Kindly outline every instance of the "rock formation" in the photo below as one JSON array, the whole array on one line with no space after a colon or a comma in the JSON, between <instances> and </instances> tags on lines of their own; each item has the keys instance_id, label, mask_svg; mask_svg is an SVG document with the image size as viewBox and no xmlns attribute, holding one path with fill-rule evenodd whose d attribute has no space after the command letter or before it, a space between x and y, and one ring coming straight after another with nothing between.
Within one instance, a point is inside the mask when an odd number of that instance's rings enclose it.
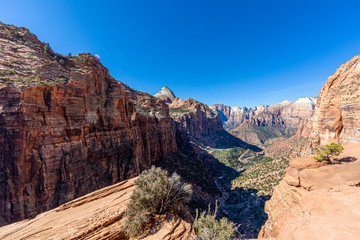
<instances>
[{"instance_id":1,"label":"rock formation","mask_svg":"<svg viewBox=\"0 0 360 240\"><path fill-rule=\"evenodd\" d=\"M175 96L171 90L164 86L159 92L154 95L156 97L164 100L169 106L170 116L176 123L178 130L192 137L199 139L205 136L214 135L224 132L222 125L222 123L217 112L213 110L208 106L191 98L184 100L179 98Z\"/></svg>"},{"instance_id":2,"label":"rock formation","mask_svg":"<svg viewBox=\"0 0 360 240\"><path fill-rule=\"evenodd\" d=\"M296 135L286 141L287 143L301 139L308 139L305 143L300 144L302 148L301 152L310 152L312 148L332 142L345 143L344 152L338 157L337 164L327 165L318 162L311 158L303 158L293 160L283 180L274 190L271 200L266 203L265 210L269 216L267 223L262 227L259 237L274 237L279 240L284 239L360 239L360 210L359 206L360 198L360 124L359 120L360 108L360 94L359 85L360 58L358 54L338 69L327 81L319 93L317 105L313 120L307 120L302 122Z\"/></svg>"},{"instance_id":3,"label":"rock formation","mask_svg":"<svg viewBox=\"0 0 360 240\"><path fill-rule=\"evenodd\" d=\"M340 66L334 74L330 76L325 84L319 93L316 114L315 112L313 126L314 136L318 141L321 146L332 141L339 141L343 143L360 142L360 82L359 78L360 74L360 55L356 55L355 57Z\"/></svg>"},{"instance_id":4,"label":"rock formation","mask_svg":"<svg viewBox=\"0 0 360 240\"><path fill-rule=\"evenodd\" d=\"M176 98L174 94L168 87L164 86L161 90L154 95L154 96L163 100L167 103L169 103L173 102L175 98Z\"/></svg>"},{"instance_id":5,"label":"rock formation","mask_svg":"<svg viewBox=\"0 0 360 240\"><path fill-rule=\"evenodd\" d=\"M65 56L54 53L48 44L42 43L26 29L0 23L0 49L2 56L0 60L0 148L4 151L0 151L0 226L16 221L29 218L98 189L135 176L152 165L161 166L171 172L176 171L187 181L194 185L193 208L204 207L219 193L214 182L217 176L210 161L202 161L201 149L195 144L190 144L188 138L207 137L214 133L224 131L217 113L210 110L208 106L192 99L180 100L167 88L162 89L160 99L132 89L111 77L107 69L101 65L100 61L90 54L80 54L76 56ZM173 110L169 112L170 103L174 104Z\"/></svg>"},{"instance_id":6,"label":"rock formation","mask_svg":"<svg viewBox=\"0 0 360 240\"><path fill-rule=\"evenodd\" d=\"M283 180L274 190L271 200L266 202L265 209L269 218L259 235L259 238L268 237L273 237L278 240L342 239L347 240L360 238L360 209L359 205L360 199L360 143L345 145L344 153L338 157L338 164L332 165L325 165L311 158L296 159L292 161Z\"/></svg>"},{"instance_id":7,"label":"rock formation","mask_svg":"<svg viewBox=\"0 0 360 240\"><path fill-rule=\"evenodd\" d=\"M162 101L147 94L134 91L112 78L105 67L91 54L81 54L75 57L66 57L54 54L48 46L38 41L36 37L24 28L0 24L0 41L1 51L0 66L1 72L0 97L0 172L0 225L30 217L100 188L137 175L143 170L168 155L177 151L176 136L176 126L170 118L167 105Z\"/></svg>"},{"instance_id":8,"label":"rock formation","mask_svg":"<svg viewBox=\"0 0 360 240\"><path fill-rule=\"evenodd\" d=\"M111 239L128 239L125 234L124 228L125 214L127 210L127 206L130 201L130 197L135 188L134 183L134 179L130 179L101 189L62 205L52 210L40 214L33 219L20 221L0 228L0 239L30 239L38 240L57 239ZM155 226L151 226L152 231L139 236L137 239L154 240L183 240L191 238L192 232L191 216L187 212L187 221L183 220L177 216L169 213L165 216L160 216L156 218Z\"/></svg>"},{"instance_id":9,"label":"rock formation","mask_svg":"<svg viewBox=\"0 0 360 240\"><path fill-rule=\"evenodd\" d=\"M190 98L190 99L183 100L176 97L169 106L170 110L170 116L176 121L178 128L182 131L186 132L190 135L194 137L200 137L204 135L216 134L218 132L223 130L221 121L217 113L210 109L207 105Z\"/></svg>"},{"instance_id":10,"label":"rock formation","mask_svg":"<svg viewBox=\"0 0 360 240\"><path fill-rule=\"evenodd\" d=\"M221 148L238 147L249 148L255 151L260 151L260 148L249 144L233 136L223 129L222 123L218 112L207 105L190 98L186 100L176 97L171 90L164 86L159 92L153 95L163 100L168 104L171 118L175 121L177 128L179 134L189 139L196 145L195 148L200 149L204 149L210 147Z\"/></svg>"},{"instance_id":11,"label":"rock formation","mask_svg":"<svg viewBox=\"0 0 360 240\"><path fill-rule=\"evenodd\" d=\"M224 127L234 135L245 141L257 144L262 144L269 139L275 137L284 135L295 134L302 119L308 119L313 116L316 103L316 98L310 97L303 97L294 102L285 101L281 103L265 106L261 105L257 107L251 108L230 107L219 104L217 104L211 107L217 111L218 111L224 126Z\"/></svg>"},{"instance_id":12,"label":"rock formation","mask_svg":"<svg viewBox=\"0 0 360 240\"><path fill-rule=\"evenodd\" d=\"M360 55L357 55L347 62L341 65L334 74L330 76L325 84L322 88L318 96L317 106L313 118L301 120L297 133L292 137L283 141L268 141L264 151L269 156L278 156L287 152L287 155L300 156L309 156L314 153L314 149L319 146L327 144L331 142L350 143L360 141L360 85L358 78L360 71Z\"/></svg>"}]
</instances>

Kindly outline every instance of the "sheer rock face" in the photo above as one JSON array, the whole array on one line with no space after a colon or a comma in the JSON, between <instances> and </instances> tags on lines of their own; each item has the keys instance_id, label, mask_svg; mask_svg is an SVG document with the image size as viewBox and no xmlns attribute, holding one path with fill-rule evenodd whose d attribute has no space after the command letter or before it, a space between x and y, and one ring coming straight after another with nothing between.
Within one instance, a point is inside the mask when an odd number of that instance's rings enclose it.
<instances>
[{"instance_id":1,"label":"sheer rock face","mask_svg":"<svg viewBox=\"0 0 360 240\"><path fill-rule=\"evenodd\" d=\"M32 239L36 240L59 239L115 239L120 239L124 240L129 239L125 234L124 226L126 218L125 216L131 195L135 189L134 179L130 179L101 189L69 202L54 209L40 214L33 219L21 221L0 228L0 239ZM191 217L187 212L187 218L184 220L175 215L170 214L156 217L156 226L151 227L152 231L145 233L135 239L156 240L170 240L191 239L192 234Z\"/></svg>"},{"instance_id":2,"label":"sheer rock face","mask_svg":"<svg viewBox=\"0 0 360 240\"><path fill-rule=\"evenodd\" d=\"M330 76L320 92L318 98L317 109L315 114L313 127L314 135L318 140L320 145L326 144L333 141L338 141L342 143L360 142L360 59L360 55L357 55L347 62L341 65L334 74Z\"/></svg>"},{"instance_id":3,"label":"sheer rock face","mask_svg":"<svg viewBox=\"0 0 360 240\"><path fill-rule=\"evenodd\" d=\"M168 106L162 101L147 94L134 91L113 79L108 72L95 57L89 54L81 54L75 57L69 57L59 64L51 51L43 53L43 45L25 29L1 24L0 44L4 50L0 58L14 65L15 73L7 76L0 85L0 225L30 217L100 188L137 175L144 169L150 167L153 163L162 159L168 154L176 152L176 127L169 115ZM21 42L11 37L17 34L23 37ZM42 81L24 81L23 74L27 80L37 78ZM7 69L7 65L1 64L0 68ZM59 74L63 80L58 84ZM9 31L9 36L3 32Z\"/></svg>"},{"instance_id":4,"label":"sheer rock face","mask_svg":"<svg viewBox=\"0 0 360 240\"><path fill-rule=\"evenodd\" d=\"M209 108L206 104L201 103L193 99L188 99L184 100L177 98L169 105L170 111L170 116L176 121L178 129L182 131L186 132L191 136L196 137L200 137L204 135L211 135L223 130L221 121L217 113Z\"/></svg>"},{"instance_id":5,"label":"sheer rock face","mask_svg":"<svg viewBox=\"0 0 360 240\"><path fill-rule=\"evenodd\" d=\"M280 240L293 240L330 239L360 239L360 208L359 204L360 198L360 143L351 144L345 145L344 152L338 158L340 163L332 165L325 165L316 161L311 158L296 159L291 162L288 170L284 178L274 190L272 197L265 205L265 210L269 217L266 223L259 234L259 238L270 237Z\"/></svg>"},{"instance_id":6,"label":"sheer rock face","mask_svg":"<svg viewBox=\"0 0 360 240\"><path fill-rule=\"evenodd\" d=\"M284 101L284 102L268 106L261 105L253 108L228 107L221 104L217 104L210 107L218 112L225 128L233 134L243 140L257 144L262 144L268 139L276 136L280 136L290 134L295 134L299 126L302 119L308 119L313 116L316 104L316 98L310 97L306 97L296 100L298 101L292 102Z\"/></svg>"}]
</instances>

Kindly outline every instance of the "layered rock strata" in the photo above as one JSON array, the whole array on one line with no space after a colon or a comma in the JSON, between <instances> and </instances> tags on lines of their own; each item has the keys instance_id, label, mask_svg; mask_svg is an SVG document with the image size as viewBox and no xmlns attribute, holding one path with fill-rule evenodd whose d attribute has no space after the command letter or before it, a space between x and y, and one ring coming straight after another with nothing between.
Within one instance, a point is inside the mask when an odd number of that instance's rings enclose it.
<instances>
[{"instance_id":1,"label":"layered rock strata","mask_svg":"<svg viewBox=\"0 0 360 240\"><path fill-rule=\"evenodd\" d=\"M347 143L360 142L360 83L358 77L360 73L360 56L358 55L347 62L341 65L334 74L330 76L321 90L318 96L317 106L313 118L309 119L303 119L300 123L297 133L292 137L283 141L268 141L264 151L270 156L278 155L285 152L289 155L305 156L309 156L314 153L314 149L320 146L333 142Z\"/></svg>"},{"instance_id":2,"label":"layered rock strata","mask_svg":"<svg viewBox=\"0 0 360 240\"><path fill-rule=\"evenodd\" d=\"M356 55L355 57L340 66L334 74L330 76L321 90L318 97L317 109L314 116L313 131L313 137L317 139L320 145L335 141L343 143L360 142L360 82L359 78L360 74L360 55Z\"/></svg>"},{"instance_id":3,"label":"layered rock strata","mask_svg":"<svg viewBox=\"0 0 360 240\"><path fill-rule=\"evenodd\" d=\"M41 240L54 239L108 239L130 239L125 235L124 226L126 218L125 216L132 192L135 190L134 179L130 179L96 191L92 193L76 199L47 212L40 214L34 219L17 222L0 228L0 238L5 240L18 239ZM145 233L135 239L158 240L179 240L191 239L192 233L191 217L186 221L175 215L168 214L164 216L157 216L155 223L147 228L151 228L150 232L146 230Z\"/></svg>"},{"instance_id":4,"label":"layered rock strata","mask_svg":"<svg viewBox=\"0 0 360 240\"><path fill-rule=\"evenodd\" d=\"M176 127L169 115L168 106L162 101L147 94L134 91L114 79L95 57L89 54L81 54L75 57L67 57L53 53L47 45L40 42L27 29L0 24L0 44L2 51L0 61L1 75L0 100L0 225L30 217L95 190L134 176L166 156L177 151L176 136Z\"/></svg>"}]
</instances>

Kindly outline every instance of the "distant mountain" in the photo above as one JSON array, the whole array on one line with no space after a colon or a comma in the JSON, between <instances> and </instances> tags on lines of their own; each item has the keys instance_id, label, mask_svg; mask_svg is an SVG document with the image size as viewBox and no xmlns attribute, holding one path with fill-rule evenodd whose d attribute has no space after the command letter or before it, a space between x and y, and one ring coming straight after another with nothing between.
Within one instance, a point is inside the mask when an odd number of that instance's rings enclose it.
<instances>
[{"instance_id":1,"label":"distant mountain","mask_svg":"<svg viewBox=\"0 0 360 240\"><path fill-rule=\"evenodd\" d=\"M295 134L302 119L307 119L313 116L316 105L317 97L303 97L294 102L284 101L283 102L271 105L262 105L251 108L231 107L220 104L213 105L211 108L217 111L223 123L224 128L236 136L245 141L256 144L262 144L271 138L286 135L291 135Z\"/></svg>"},{"instance_id":2,"label":"distant mountain","mask_svg":"<svg viewBox=\"0 0 360 240\"><path fill-rule=\"evenodd\" d=\"M176 98L173 92L166 86L164 86L161 90L154 95L154 97L155 97L159 98L163 100L167 103L170 103Z\"/></svg>"}]
</instances>

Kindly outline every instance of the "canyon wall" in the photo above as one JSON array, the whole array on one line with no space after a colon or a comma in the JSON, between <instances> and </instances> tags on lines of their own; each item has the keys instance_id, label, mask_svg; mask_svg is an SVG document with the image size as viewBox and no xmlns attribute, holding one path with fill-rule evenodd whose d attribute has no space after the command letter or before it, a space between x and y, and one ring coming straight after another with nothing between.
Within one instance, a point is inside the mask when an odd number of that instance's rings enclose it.
<instances>
[{"instance_id":1,"label":"canyon wall","mask_svg":"<svg viewBox=\"0 0 360 240\"><path fill-rule=\"evenodd\" d=\"M359 135L360 129L360 83L359 79L360 63L360 56L358 55L339 67L334 74L329 77L319 94L317 105L313 120L302 121L296 135L287 140L307 139L306 143L302 144L303 148L301 151L311 153L309 149L332 142L339 142L344 144L344 152L336 158L335 164L327 165L312 158L303 158L292 160L285 176L281 183L275 188L271 199L266 203L265 208L269 218L259 234L259 238L272 237L279 239L360 239L360 210L358 205L360 193L360 170L360 139Z\"/></svg>"},{"instance_id":2,"label":"canyon wall","mask_svg":"<svg viewBox=\"0 0 360 240\"><path fill-rule=\"evenodd\" d=\"M2 52L0 63L1 72L0 95L0 175L0 225L31 217L39 213L100 188L137 175L142 171L166 156L177 151L175 124L169 115L168 106L161 100L144 93L134 91L112 78L108 72L95 57L89 54L81 54L75 57L66 57L54 54L46 45L38 41L36 37L23 28L0 24L0 41Z\"/></svg>"},{"instance_id":3,"label":"canyon wall","mask_svg":"<svg viewBox=\"0 0 360 240\"><path fill-rule=\"evenodd\" d=\"M336 140L342 143L360 142L360 59L360 55L356 55L355 57L340 66L334 74L330 76L321 90L318 97L317 109L314 116L313 131L312 137L317 139L320 145L326 144Z\"/></svg>"},{"instance_id":4,"label":"canyon wall","mask_svg":"<svg viewBox=\"0 0 360 240\"><path fill-rule=\"evenodd\" d=\"M216 174L210 161L203 161L197 145L189 142L189 138L197 138L206 137L223 130L218 114L205 105L192 99L183 100L170 96L169 100L156 97L133 90L124 84L115 80L104 66L91 54L80 54L76 56L64 56L53 52L49 45L41 42L26 29L0 23L0 149L0 225L32 217L42 212L98 189L135 176L152 165L161 166L171 172L176 171L188 182L194 185L194 195L192 204L196 207L201 207L214 200L214 196L219 193L214 182Z\"/></svg>"},{"instance_id":5,"label":"canyon wall","mask_svg":"<svg viewBox=\"0 0 360 240\"><path fill-rule=\"evenodd\" d=\"M170 110L170 114L171 118L175 120L178 129L183 132L195 138L199 138L205 135L212 135L217 133L223 131L222 123L220 119L219 114L208 106L191 98L184 100L179 98L175 96L171 90L165 86L157 93L154 96L163 100L168 104Z\"/></svg>"}]
</instances>

